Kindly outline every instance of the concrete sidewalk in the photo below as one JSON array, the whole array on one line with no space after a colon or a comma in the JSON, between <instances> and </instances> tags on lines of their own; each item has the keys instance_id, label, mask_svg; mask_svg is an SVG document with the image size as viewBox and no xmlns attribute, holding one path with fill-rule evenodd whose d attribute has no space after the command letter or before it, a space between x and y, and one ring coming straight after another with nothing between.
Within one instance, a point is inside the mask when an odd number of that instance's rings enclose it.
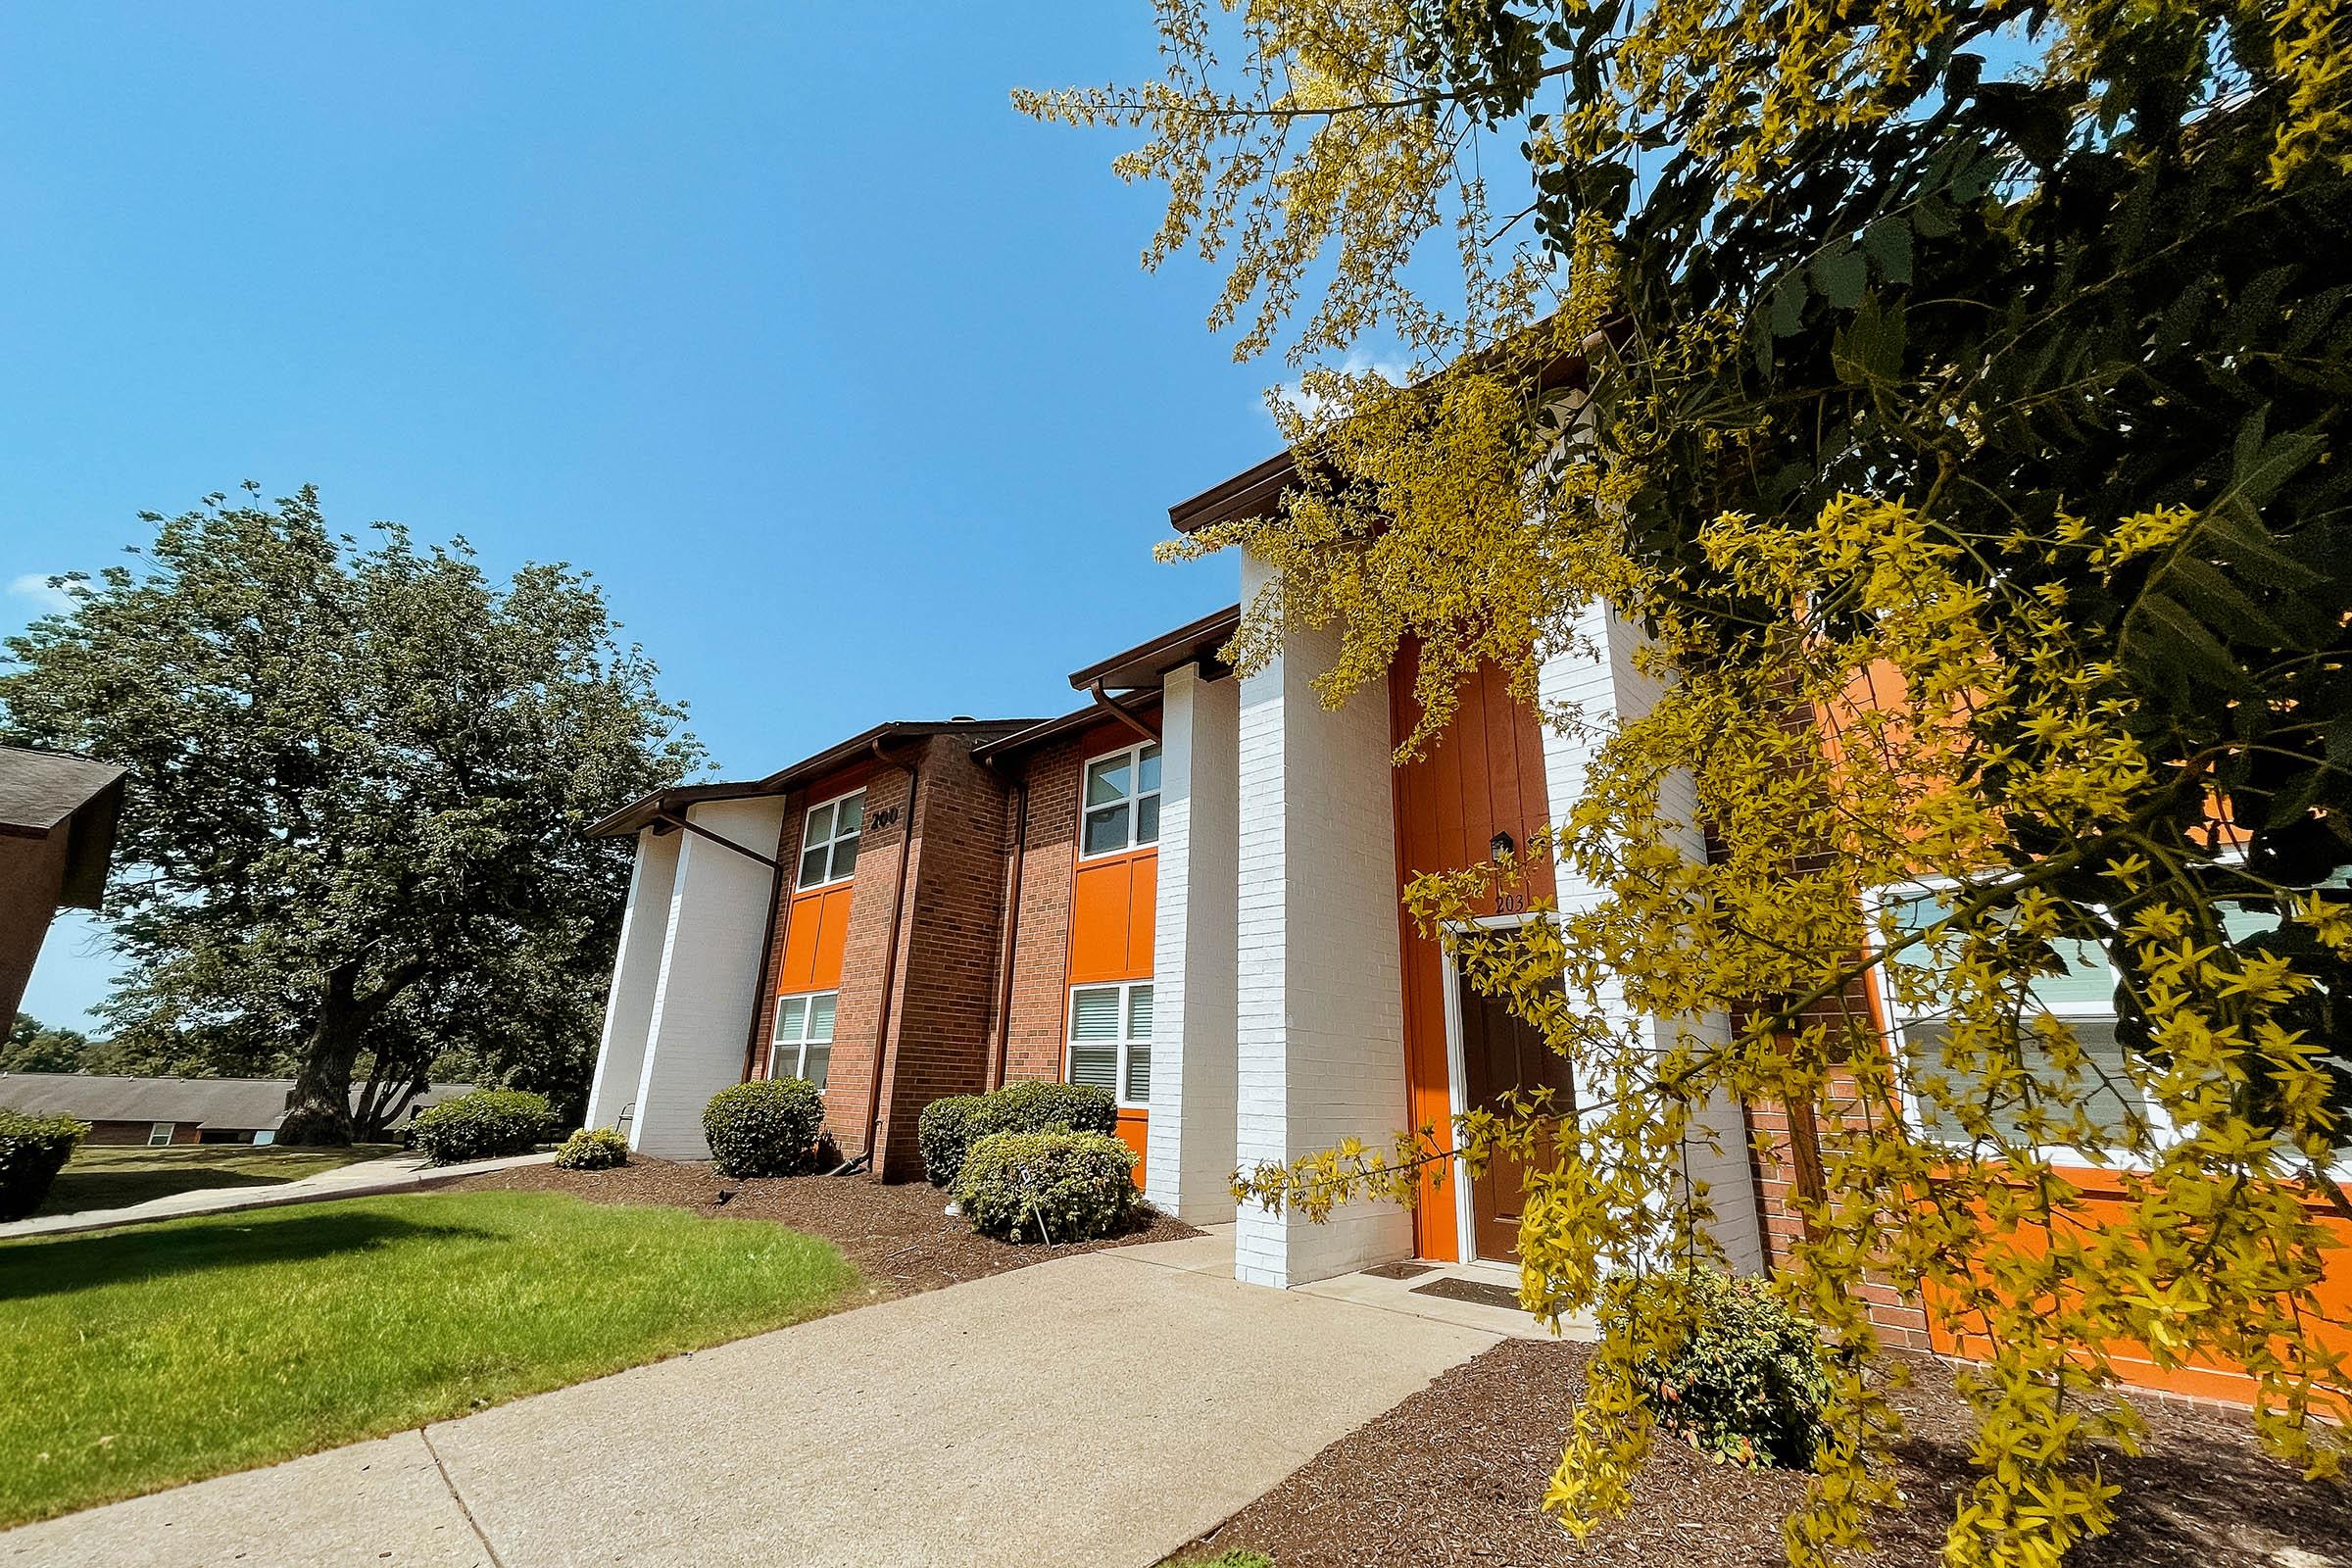
<instances>
[{"instance_id":1,"label":"concrete sidewalk","mask_svg":"<svg viewBox=\"0 0 2352 1568\"><path fill-rule=\"evenodd\" d=\"M184 1217L428 1189L471 1175L553 1160L553 1152L433 1167L416 1153L364 1161L274 1185L194 1189L117 1208L86 1210L0 1223L0 1240L73 1233Z\"/></svg>"},{"instance_id":2,"label":"concrete sidewalk","mask_svg":"<svg viewBox=\"0 0 2352 1568\"><path fill-rule=\"evenodd\" d=\"M1202 1261L1229 1240L1213 1236L1068 1258L833 1316L396 1436L0 1534L0 1563L117 1568L242 1564L484 1565L501 1568L598 1562L921 1565L1084 1564L1088 1568L1146 1568L1256 1497L1326 1446L1499 1338L1497 1334L1352 1301L1240 1285Z\"/></svg>"}]
</instances>

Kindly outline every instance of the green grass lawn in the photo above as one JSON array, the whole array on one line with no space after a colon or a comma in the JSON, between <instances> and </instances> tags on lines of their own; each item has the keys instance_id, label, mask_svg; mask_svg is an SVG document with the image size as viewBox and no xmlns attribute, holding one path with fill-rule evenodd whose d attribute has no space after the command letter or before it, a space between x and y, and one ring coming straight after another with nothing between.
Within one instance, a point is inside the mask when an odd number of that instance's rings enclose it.
<instances>
[{"instance_id":1,"label":"green grass lawn","mask_svg":"<svg viewBox=\"0 0 2352 1568\"><path fill-rule=\"evenodd\" d=\"M55 1214L124 1206L183 1191L220 1187L244 1187L282 1183L358 1161L399 1154L395 1145L361 1145L346 1149L224 1144L158 1147L84 1145L78 1148L59 1175L37 1214Z\"/></svg>"},{"instance_id":2,"label":"green grass lawn","mask_svg":"<svg viewBox=\"0 0 2352 1568\"><path fill-rule=\"evenodd\" d=\"M765 1221L706 1219L680 1209L601 1205L548 1193L468 1193L371 1198L0 1244L0 1528L386 1433L818 1315L846 1298L859 1276L830 1244Z\"/></svg>"}]
</instances>

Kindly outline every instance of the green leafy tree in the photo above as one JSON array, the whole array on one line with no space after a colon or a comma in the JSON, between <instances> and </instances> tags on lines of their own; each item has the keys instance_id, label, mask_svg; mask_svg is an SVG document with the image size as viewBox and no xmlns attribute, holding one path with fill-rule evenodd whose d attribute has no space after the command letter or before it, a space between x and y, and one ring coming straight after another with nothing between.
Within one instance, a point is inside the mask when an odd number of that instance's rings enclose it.
<instances>
[{"instance_id":1,"label":"green leafy tree","mask_svg":"<svg viewBox=\"0 0 2352 1568\"><path fill-rule=\"evenodd\" d=\"M85 1071L94 1044L82 1033L69 1029L46 1026L27 1013L18 1012L4 1046L0 1046L0 1072L36 1073L70 1073Z\"/></svg>"},{"instance_id":2,"label":"green leafy tree","mask_svg":"<svg viewBox=\"0 0 2352 1568\"><path fill-rule=\"evenodd\" d=\"M118 759L132 774L106 913L131 971L106 1008L121 1047L150 1061L291 1072L296 1082L284 1141L344 1144L354 1138L353 1087L364 1090L361 1130L373 1131L422 1086L437 1057L456 1057L475 1073L577 1097L593 1051L594 1020L628 876L626 850L583 834L613 802L678 781L702 757L639 649L619 646L600 589L564 564L527 564L503 584L488 578L463 541L418 550L399 525L376 523L369 544L330 531L312 489L265 506L251 485L174 517L145 514L157 531L137 562L80 581L75 605L8 641L13 665L0 679L8 739Z\"/></svg>"}]
</instances>

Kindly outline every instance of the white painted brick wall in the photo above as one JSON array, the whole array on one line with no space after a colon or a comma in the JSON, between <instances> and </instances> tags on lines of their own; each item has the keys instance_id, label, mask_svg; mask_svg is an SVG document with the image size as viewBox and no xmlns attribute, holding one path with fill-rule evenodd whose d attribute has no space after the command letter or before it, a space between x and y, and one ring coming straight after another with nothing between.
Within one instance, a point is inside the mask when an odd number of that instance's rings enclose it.
<instances>
[{"instance_id":1,"label":"white painted brick wall","mask_svg":"<svg viewBox=\"0 0 2352 1568\"><path fill-rule=\"evenodd\" d=\"M1229 1180L1234 1165L1237 1102L1235 1044L1239 684L1230 678L1209 683L1189 667L1170 673L1164 688L1161 814L1155 917L1152 1076L1146 1196L1158 1206L1195 1223L1217 1223L1235 1217Z\"/></svg>"},{"instance_id":2,"label":"white painted brick wall","mask_svg":"<svg viewBox=\"0 0 2352 1568\"><path fill-rule=\"evenodd\" d=\"M711 1095L741 1079L774 873L767 866L699 836L679 833L678 865L631 1134L632 1147L652 1156L685 1159L709 1157L700 1118ZM772 857L781 821L781 800L709 802L689 808L690 821L735 843Z\"/></svg>"},{"instance_id":3,"label":"white painted brick wall","mask_svg":"<svg viewBox=\"0 0 2352 1568\"><path fill-rule=\"evenodd\" d=\"M587 1126L612 1126L633 1101L640 1079L668 924L681 835L661 836L643 830L638 837L598 1059L587 1109Z\"/></svg>"},{"instance_id":4,"label":"white painted brick wall","mask_svg":"<svg viewBox=\"0 0 2352 1568\"><path fill-rule=\"evenodd\" d=\"M1339 713L1324 710L1310 684L1336 661L1336 636L1298 629L1271 665L1246 678L1240 696L1240 768L1237 1155L1244 1165L1294 1159L1354 1136L1383 1147L1407 1119L1388 708L1385 685L1360 691ZM1243 1280L1285 1288L1410 1254L1409 1216L1391 1204L1353 1204L1320 1225L1245 1203L1237 1216L1236 1273ZM1267 578L1264 564L1245 559L1244 596L1249 599Z\"/></svg>"},{"instance_id":5,"label":"white painted brick wall","mask_svg":"<svg viewBox=\"0 0 2352 1568\"><path fill-rule=\"evenodd\" d=\"M1582 795L1596 743L1619 718L1644 714L1661 694L1657 682L1635 666L1640 630L1595 603L1579 614L1577 628L1588 648L1562 651L1546 661L1540 672L1540 697L1545 708L1572 706L1585 714L1594 733L1591 739L1567 736L1546 725L1544 738L1547 794L1555 817L1565 818ZM1712 1233L1738 1271L1760 1271L1764 1260L1759 1211L1740 1106L1727 1095L1717 1093L1699 1112L1683 1151L1682 1175L1705 1184L1716 1214ZM1676 821L1675 837L1684 854L1697 859L1706 855L1690 781L1682 777L1668 782L1662 802ZM1602 889L1562 870L1557 883L1562 910L1593 907L1603 899ZM1715 1015L1687 1022L1687 1027L1715 1039L1728 1039L1728 1019ZM1602 991L1603 1004L1617 1020L1631 1017L1632 1008L1612 986ZM1664 1046L1672 1037L1672 1025L1647 1023L1653 1045Z\"/></svg>"}]
</instances>

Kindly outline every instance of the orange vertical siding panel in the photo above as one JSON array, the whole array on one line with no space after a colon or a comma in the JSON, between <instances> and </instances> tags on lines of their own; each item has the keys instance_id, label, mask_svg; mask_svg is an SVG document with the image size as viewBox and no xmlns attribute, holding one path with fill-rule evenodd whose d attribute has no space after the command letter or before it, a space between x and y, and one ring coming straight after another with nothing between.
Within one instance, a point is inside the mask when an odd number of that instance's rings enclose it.
<instances>
[{"instance_id":1,"label":"orange vertical siding panel","mask_svg":"<svg viewBox=\"0 0 2352 1568\"><path fill-rule=\"evenodd\" d=\"M784 958L778 970L777 995L837 989L841 980L844 948L851 910L852 887L847 883L795 896L788 906Z\"/></svg>"},{"instance_id":2,"label":"orange vertical siding panel","mask_svg":"<svg viewBox=\"0 0 2352 1568\"><path fill-rule=\"evenodd\" d=\"M1398 890L1421 873L1464 867L1486 861L1494 833L1507 831L1521 850L1547 819L1540 726L1534 712L1512 699L1504 672L1492 666L1480 669L1464 690L1457 710L1424 755L1396 770L1395 799ZM1407 1066L1407 1113L1415 1127L1433 1125L1446 1135L1452 1111L1443 956L1439 942L1422 937L1400 906L1399 931ZM1439 1170L1425 1188L1414 1217L1416 1250L1424 1256L1451 1261L1458 1251L1451 1173ZM1392 740L1400 743L1419 717L1411 686L1418 659L1408 646L1391 672ZM1529 897L1548 897L1555 888L1550 866L1547 860L1533 866L1525 891Z\"/></svg>"}]
</instances>

